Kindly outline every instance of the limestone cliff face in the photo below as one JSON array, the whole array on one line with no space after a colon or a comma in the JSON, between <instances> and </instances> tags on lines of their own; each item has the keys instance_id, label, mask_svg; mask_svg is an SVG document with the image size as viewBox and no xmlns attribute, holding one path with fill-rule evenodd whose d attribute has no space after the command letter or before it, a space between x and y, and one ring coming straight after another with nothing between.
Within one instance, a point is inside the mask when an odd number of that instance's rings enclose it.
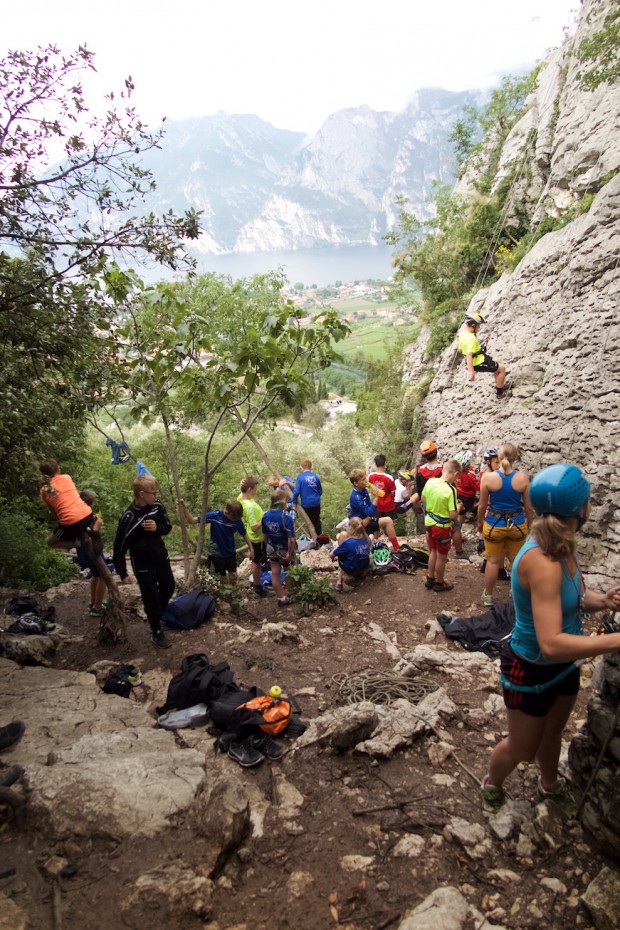
<instances>
[{"instance_id":1,"label":"limestone cliff face","mask_svg":"<svg viewBox=\"0 0 620 930\"><path fill-rule=\"evenodd\" d=\"M538 90L529 102L529 110L507 139L499 169L501 175L507 162L523 155L522 189L514 195L526 200L534 225L546 214L559 215L578 197L598 191L590 210L563 228L544 236L515 269L471 301L486 314L490 354L504 362L515 385L511 397L497 401L491 375L477 375L474 386L467 386L464 360L456 353L456 342L432 363L435 373L425 405L425 432L435 437L444 456L468 447L481 451L487 446L513 440L522 450L522 467L531 474L554 461L570 461L584 468L592 484L593 511L580 552L590 583L610 586L620 578L620 445L620 378L617 361L620 349L618 314L620 291L620 174L607 180L620 166L620 84L604 85L592 94L579 90L577 58L571 54L585 35L600 28L606 13L612 9L612 0L590 0L584 4L576 37L544 64ZM428 366L422 343L411 349L407 375L414 382Z\"/></svg>"}]
</instances>

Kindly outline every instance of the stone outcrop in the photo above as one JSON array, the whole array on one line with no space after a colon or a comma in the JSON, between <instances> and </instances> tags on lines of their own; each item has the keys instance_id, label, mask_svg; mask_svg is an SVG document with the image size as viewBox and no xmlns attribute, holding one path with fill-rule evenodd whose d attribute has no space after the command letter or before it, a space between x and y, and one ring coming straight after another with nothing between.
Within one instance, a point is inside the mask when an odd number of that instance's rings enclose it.
<instances>
[{"instance_id":1,"label":"stone outcrop","mask_svg":"<svg viewBox=\"0 0 620 930\"><path fill-rule=\"evenodd\" d=\"M605 853L620 861L620 723L617 717L617 709L620 703L620 656L612 654L603 660L600 678L602 689L589 700L587 722L582 731L572 741L569 752L569 759L573 779L582 792L586 789L604 746L606 747L599 767L593 782L588 789L582 812L582 823Z\"/></svg>"},{"instance_id":2,"label":"stone outcrop","mask_svg":"<svg viewBox=\"0 0 620 930\"><path fill-rule=\"evenodd\" d=\"M528 207L534 228L544 216L561 214L586 193L596 195L589 211L541 239L512 272L506 272L494 285L476 294L471 303L487 317L486 332L490 332L489 354L505 363L514 386L511 397L497 401L491 375L478 374L473 385L466 382L465 364L454 342L435 363L434 374L424 406L424 432L435 437L443 456L468 447L481 454L484 448L510 439L522 449L522 465L530 474L555 461L569 460L583 467L592 483L593 513L585 531L580 554L591 583L609 586L620 570L620 520L613 495L617 492L620 455L618 443L620 380L615 362L620 344L620 328L616 325L620 282L620 176L608 177L620 168L620 82L588 93L579 89L578 64L572 52L585 36L599 28L611 6L610 0L590 0L584 4L575 38L543 65L539 89L529 101L529 110L507 139L499 169L517 157L526 157L531 196L518 192L513 195ZM429 366L422 344L412 347L406 377L417 383ZM522 154L528 126L537 129L536 146Z\"/></svg>"},{"instance_id":3,"label":"stone outcrop","mask_svg":"<svg viewBox=\"0 0 620 930\"><path fill-rule=\"evenodd\" d=\"M40 831L59 837L99 835L110 837L154 835L168 826L170 817L190 807L204 779L204 755L192 749L179 749L172 732L154 729L154 721L142 706L130 699L104 694L91 674L38 667L20 667L5 659L0 659L0 704L7 719L21 718L26 724L26 734L14 751L14 756L26 770L29 784L28 816Z\"/></svg>"}]
</instances>

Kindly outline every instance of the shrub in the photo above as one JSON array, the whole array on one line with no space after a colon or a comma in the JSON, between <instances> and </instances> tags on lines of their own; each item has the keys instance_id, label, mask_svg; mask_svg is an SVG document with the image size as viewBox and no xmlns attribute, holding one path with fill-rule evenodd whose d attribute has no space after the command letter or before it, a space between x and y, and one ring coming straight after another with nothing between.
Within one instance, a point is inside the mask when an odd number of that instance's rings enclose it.
<instances>
[{"instance_id":1,"label":"shrub","mask_svg":"<svg viewBox=\"0 0 620 930\"><path fill-rule=\"evenodd\" d=\"M286 572L286 585L293 602L308 607L325 607L336 602L337 598L335 591L327 579L317 577L308 566L294 565Z\"/></svg>"},{"instance_id":2,"label":"shrub","mask_svg":"<svg viewBox=\"0 0 620 930\"><path fill-rule=\"evenodd\" d=\"M76 577L77 569L64 553L48 548L45 542L50 530L29 512L32 503L25 498L20 498L10 503L0 500L0 506L2 513L0 517L0 584L9 587L38 591L42 591Z\"/></svg>"}]
</instances>

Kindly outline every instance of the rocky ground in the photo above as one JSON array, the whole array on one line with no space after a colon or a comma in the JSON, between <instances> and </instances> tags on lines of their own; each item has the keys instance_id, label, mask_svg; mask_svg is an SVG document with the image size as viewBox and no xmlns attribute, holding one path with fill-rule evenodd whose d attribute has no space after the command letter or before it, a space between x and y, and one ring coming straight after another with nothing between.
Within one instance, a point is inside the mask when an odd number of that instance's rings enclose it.
<instances>
[{"instance_id":1,"label":"rocky ground","mask_svg":"<svg viewBox=\"0 0 620 930\"><path fill-rule=\"evenodd\" d=\"M129 626L129 645L105 648L96 644L97 622L87 616L88 585L80 580L49 594L57 610L58 629L34 666L0 658L1 723L18 716L28 724L24 739L1 756L5 766L19 761L25 768L26 823L7 822L0 837L0 928L80 927L89 930L173 926L178 930L260 930L277 926L308 930L418 930L422 928L609 928L594 902L603 862L587 844L578 825L548 803L537 803L535 770L524 766L509 783L510 801L497 817L482 813L476 782L485 774L489 753L505 726L496 662L447 641L434 619L438 612L478 614L481 577L474 562L449 562L453 593L426 592L422 575L375 578L328 609L302 616L296 606L279 610L272 599L248 602L250 614L219 613L211 624L191 633L170 633L173 648L160 652L150 644L147 627L137 619ZM240 682L267 688L276 683L298 698L309 728L281 760L246 771L218 751L206 729L169 732L154 728L155 711L184 655L205 651L213 661L228 660ZM365 671L425 680L427 695L418 706L402 701L388 709L368 702L346 706L339 691L341 678ZM129 699L102 694L98 682L110 664L129 662L140 665L144 680ZM593 668L585 666L583 690L570 733L582 724ZM498 588L499 599L509 596L506 582Z\"/></svg>"}]
</instances>

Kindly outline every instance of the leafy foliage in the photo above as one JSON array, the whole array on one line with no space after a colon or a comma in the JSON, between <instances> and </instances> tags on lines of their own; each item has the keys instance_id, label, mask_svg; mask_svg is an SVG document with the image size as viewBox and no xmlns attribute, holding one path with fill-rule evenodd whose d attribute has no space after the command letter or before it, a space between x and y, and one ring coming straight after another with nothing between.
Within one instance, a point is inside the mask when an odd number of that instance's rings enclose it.
<instances>
[{"instance_id":1,"label":"leafy foliage","mask_svg":"<svg viewBox=\"0 0 620 930\"><path fill-rule=\"evenodd\" d=\"M47 548L45 541L50 532L39 519L33 515L31 502L26 498L10 501L0 500L0 585L17 588L40 591L75 578L76 574L76 567L65 554Z\"/></svg>"},{"instance_id":2,"label":"leafy foliage","mask_svg":"<svg viewBox=\"0 0 620 930\"><path fill-rule=\"evenodd\" d=\"M614 9L607 14L602 28L586 39L582 41L577 51L577 57L582 64L588 69L578 73L581 89L588 91L593 91L604 83L613 84L620 78L620 10Z\"/></svg>"},{"instance_id":3,"label":"leafy foliage","mask_svg":"<svg viewBox=\"0 0 620 930\"><path fill-rule=\"evenodd\" d=\"M317 575L307 566L295 565L289 568L286 573L287 590L290 594L294 603L307 607L325 607L336 602L337 596L334 589L328 580Z\"/></svg>"}]
</instances>

